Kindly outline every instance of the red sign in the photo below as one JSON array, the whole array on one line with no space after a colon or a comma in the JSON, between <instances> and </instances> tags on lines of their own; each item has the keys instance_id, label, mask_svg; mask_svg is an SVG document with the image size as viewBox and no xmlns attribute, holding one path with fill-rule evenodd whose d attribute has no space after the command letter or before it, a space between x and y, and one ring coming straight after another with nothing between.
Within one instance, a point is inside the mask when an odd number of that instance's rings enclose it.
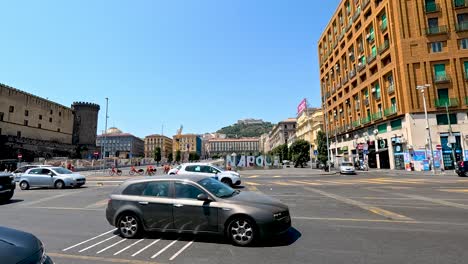
<instances>
[{"instance_id":1,"label":"red sign","mask_svg":"<svg viewBox=\"0 0 468 264\"><path fill-rule=\"evenodd\" d=\"M357 148L360 150L362 150L364 148L364 144L358 144Z\"/></svg>"},{"instance_id":2,"label":"red sign","mask_svg":"<svg viewBox=\"0 0 468 264\"><path fill-rule=\"evenodd\" d=\"M437 145L436 146L437 151L438 150L442 150L442 146L439 144Z\"/></svg>"},{"instance_id":3,"label":"red sign","mask_svg":"<svg viewBox=\"0 0 468 264\"><path fill-rule=\"evenodd\" d=\"M18 156L18 159L22 159L22 154L18 154L17 158Z\"/></svg>"},{"instance_id":4,"label":"red sign","mask_svg":"<svg viewBox=\"0 0 468 264\"><path fill-rule=\"evenodd\" d=\"M305 98L304 98L297 107L297 115L301 114L307 107L307 102Z\"/></svg>"},{"instance_id":5,"label":"red sign","mask_svg":"<svg viewBox=\"0 0 468 264\"><path fill-rule=\"evenodd\" d=\"M99 154L99 152L94 152L93 154L96 156L100 155Z\"/></svg>"}]
</instances>

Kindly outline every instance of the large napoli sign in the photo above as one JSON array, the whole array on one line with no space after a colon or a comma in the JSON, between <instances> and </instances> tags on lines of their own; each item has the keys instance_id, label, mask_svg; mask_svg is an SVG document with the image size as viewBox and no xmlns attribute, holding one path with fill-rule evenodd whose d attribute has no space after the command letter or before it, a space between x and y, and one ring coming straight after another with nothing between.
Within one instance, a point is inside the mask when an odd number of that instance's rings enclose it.
<instances>
[{"instance_id":1,"label":"large napoli sign","mask_svg":"<svg viewBox=\"0 0 468 264\"><path fill-rule=\"evenodd\" d=\"M228 164L235 167L255 167L276 166L280 166L279 160L278 156L263 155L257 156L250 156L242 155L238 156L228 155L226 157L226 164Z\"/></svg>"}]
</instances>

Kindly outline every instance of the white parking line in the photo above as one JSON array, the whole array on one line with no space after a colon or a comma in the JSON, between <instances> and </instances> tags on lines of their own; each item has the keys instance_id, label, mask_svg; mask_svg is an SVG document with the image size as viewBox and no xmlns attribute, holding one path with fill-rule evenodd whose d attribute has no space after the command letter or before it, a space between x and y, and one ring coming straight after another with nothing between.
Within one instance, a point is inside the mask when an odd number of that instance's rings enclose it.
<instances>
[{"instance_id":1,"label":"white parking line","mask_svg":"<svg viewBox=\"0 0 468 264\"><path fill-rule=\"evenodd\" d=\"M51 196L36 200L28 202L21 204L23 206L29 206L44 202L59 198L72 195L81 193L86 191L88 190L84 190L80 191L73 191L67 192L53 196Z\"/></svg>"},{"instance_id":2,"label":"white parking line","mask_svg":"<svg viewBox=\"0 0 468 264\"><path fill-rule=\"evenodd\" d=\"M114 252L114 256L119 254L135 245L138 244L138 243L143 241L145 239L141 239L137 241L128 246L121 250L115 253Z\"/></svg>"},{"instance_id":3,"label":"white parking line","mask_svg":"<svg viewBox=\"0 0 468 264\"><path fill-rule=\"evenodd\" d=\"M117 229L113 229L113 230L108 231L99 235L84 241L77 244L64 249L61 251L66 251L70 249L74 248L88 242L105 235L112 232L116 230Z\"/></svg>"},{"instance_id":4,"label":"white parking line","mask_svg":"<svg viewBox=\"0 0 468 264\"><path fill-rule=\"evenodd\" d=\"M96 254L99 254L119 244L127 240L126 238L124 239L123 239L103 249L97 252Z\"/></svg>"},{"instance_id":5,"label":"white parking line","mask_svg":"<svg viewBox=\"0 0 468 264\"><path fill-rule=\"evenodd\" d=\"M171 261L173 260L186 249L195 241L191 241L189 242L177 252L168 260L172 260Z\"/></svg>"},{"instance_id":6,"label":"white parking line","mask_svg":"<svg viewBox=\"0 0 468 264\"><path fill-rule=\"evenodd\" d=\"M154 241L140 250L133 254L132 257L134 257L142 252L142 251L146 250L146 249L160 241L160 239L158 239Z\"/></svg>"},{"instance_id":7,"label":"white parking line","mask_svg":"<svg viewBox=\"0 0 468 264\"><path fill-rule=\"evenodd\" d=\"M155 254L151 257L153 259L160 255L161 254L170 247L178 241L179 240L175 240L168 245Z\"/></svg>"},{"instance_id":8,"label":"white parking line","mask_svg":"<svg viewBox=\"0 0 468 264\"><path fill-rule=\"evenodd\" d=\"M113 235L115 236L112 236L104 240L90 246L79 251L80 253L92 248L105 242L116 237L117 237L117 235Z\"/></svg>"}]
</instances>

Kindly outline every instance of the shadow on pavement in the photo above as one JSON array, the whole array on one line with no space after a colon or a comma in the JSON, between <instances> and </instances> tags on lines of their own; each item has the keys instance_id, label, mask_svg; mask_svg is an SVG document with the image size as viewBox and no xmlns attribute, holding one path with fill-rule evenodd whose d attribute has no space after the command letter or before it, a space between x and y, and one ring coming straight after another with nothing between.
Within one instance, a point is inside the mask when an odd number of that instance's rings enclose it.
<instances>
[{"instance_id":1,"label":"shadow on pavement","mask_svg":"<svg viewBox=\"0 0 468 264\"><path fill-rule=\"evenodd\" d=\"M0 205L5 205L19 203L25 201L21 199L11 199L11 200L4 202L0 202Z\"/></svg>"}]
</instances>

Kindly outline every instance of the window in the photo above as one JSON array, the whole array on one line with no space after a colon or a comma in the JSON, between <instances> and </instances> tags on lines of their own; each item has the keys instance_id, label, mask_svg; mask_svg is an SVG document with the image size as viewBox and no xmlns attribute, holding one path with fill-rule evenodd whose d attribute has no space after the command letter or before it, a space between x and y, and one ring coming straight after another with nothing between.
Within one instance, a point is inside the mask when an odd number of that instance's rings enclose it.
<instances>
[{"instance_id":1,"label":"window","mask_svg":"<svg viewBox=\"0 0 468 264\"><path fill-rule=\"evenodd\" d=\"M17 131L17 137L21 138L21 131Z\"/></svg>"},{"instance_id":2,"label":"window","mask_svg":"<svg viewBox=\"0 0 468 264\"><path fill-rule=\"evenodd\" d=\"M449 123L448 124L447 114L438 114L437 116L436 114L437 124L438 125L448 125ZM450 122L450 124L457 124L457 118L456 114L449 114Z\"/></svg>"},{"instance_id":3,"label":"window","mask_svg":"<svg viewBox=\"0 0 468 264\"><path fill-rule=\"evenodd\" d=\"M375 86L374 85L376 99L380 99L381 97L381 91L379 83L376 83Z\"/></svg>"},{"instance_id":4,"label":"window","mask_svg":"<svg viewBox=\"0 0 468 264\"><path fill-rule=\"evenodd\" d=\"M49 122L52 122L52 118L49 118Z\"/></svg>"},{"instance_id":5,"label":"window","mask_svg":"<svg viewBox=\"0 0 468 264\"><path fill-rule=\"evenodd\" d=\"M41 174L42 170L43 169L38 168L36 169L31 169L28 174L37 174L35 175L40 174Z\"/></svg>"},{"instance_id":6,"label":"window","mask_svg":"<svg viewBox=\"0 0 468 264\"><path fill-rule=\"evenodd\" d=\"M397 119L399 120L395 120L390 122L392 130L397 130L402 128L402 123L401 119Z\"/></svg>"},{"instance_id":7,"label":"window","mask_svg":"<svg viewBox=\"0 0 468 264\"><path fill-rule=\"evenodd\" d=\"M387 132L387 124L381 124L377 126L378 131L379 133L383 133Z\"/></svg>"},{"instance_id":8,"label":"window","mask_svg":"<svg viewBox=\"0 0 468 264\"><path fill-rule=\"evenodd\" d=\"M176 182L175 185L176 198L181 199L197 199L197 196L200 194L204 193L203 191L196 187L192 185L184 183Z\"/></svg>"},{"instance_id":9,"label":"window","mask_svg":"<svg viewBox=\"0 0 468 264\"><path fill-rule=\"evenodd\" d=\"M29 116L29 111L27 110L25 110L25 116Z\"/></svg>"},{"instance_id":10,"label":"window","mask_svg":"<svg viewBox=\"0 0 468 264\"><path fill-rule=\"evenodd\" d=\"M466 80L468 76L468 61L465 61L464 64L464 76Z\"/></svg>"},{"instance_id":11,"label":"window","mask_svg":"<svg viewBox=\"0 0 468 264\"><path fill-rule=\"evenodd\" d=\"M0 121L4 121L4 113L2 112L0 112Z\"/></svg>"},{"instance_id":12,"label":"window","mask_svg":"<svg viewBox=\"0 0 468 264\"><path fill-rule=\"evenodd\" d=\"M42 120L43 119L41 114L40 116L39 114L39 120Z\"/></svg>"},{"instance_id":13,"label":"window","mask_svg":"<svg viewBox=\"0 0 468 264\"><path fill-rule=\"evenodd\" d=\"M61 129L59 128L58 127L57 132L61 132Z\"/></svg>"},{"instance_id":14,"label":"window","mask_svg":"<svg viewBox=\"0 0 468 264\"><path fill-rule=\"evenodd\" d=\"M468 39L464 38L466 39L461 39L460 42L460 49L468 49Z\"/></svg>"},{"instance_id":15,"label":"window","mask_svg":"<svg viewBox=\"0 0 468 264\"><path fill-rule=\"evenodd\" d=\"M446 88L439 88L441 89L437 89L438 99L442 101L448 101L448 89Z\"/></svg>"},{"instance_id":16,"label":"window","mask_svg":"<svg viewBox=\"0 0 468 264\"><path fill-rule=\"evenodd\" d=\"M129 186L121 193L124 195L142 195L143 191L145 190L147 183L137 183Z\"/></svg>"},{"instance_id":17,"label":"window","mask_svg":"<svg viewBox=\"0 0 468 264\"><path fill-rule=\"evenodd\" d=\"M446 77L445 64L435 64L434 67L435 79L438 80L439 80Z\"/></svg>"},{"instance_id":18,"label":"window","mask_svg":"<svg viewBox=\"0 0 468 264\"><path fill-rule=\"evenodd\" d=\"M374 46L376 45L372 46L371 50L371 54L374 58L375 57L377 53L376 46Z\"/></svg>"},{"instance_id":19,"label":"window","mask_svg":"<svg viewBox=\"0 0 468 264\"><path fill-rule=\"evenodd\" d=\"M435 18L429 18L428 21L428 27L431 28L438 28L439 24L438 23L438 19L437 17Z\"/></svg>"},{"instance_id":20,"label":"window","mask_svg":"<svg viewBox=\"0 0 468 264\"><path fill-rule=\"evenodd\" d=\"M14 112L14 106L10 106L9 108L9 112L12 113Z\"/></svg>"},{"instance_id":21,"label":"window","mask_svg":"<svg viewBox=\"0 0 468 264\"><path fill-rule=\"evenodd\" d=\"M38 128L42 128L41 124L39 122L38 127Z\"/></svg>"},{"instance_id":22,"label":"window","mask_svg":"<svg viewBox=\"0 0 468 264\"><path fill-rule=\"evenodd\" d=\"M442 42L434 42L432 43L431 44L431 49L433 53L437 53L442 51Z\"/></svg>"},{"instance_id":23,"label":"window","mask_svg":"<svg viewBox=\"0 0 468 264\"><path fill-rule=\"evenodd\" d=\"M24 126L28 126L28 120L24 120Z\"/></svg>"},{"instance_id":24,"label":"window","mask_svg":"<svg viewBox=\"0 0 468 264\"><path fill-rule=\"evenodd\" d=\"M160 197L169 197L170 183L168 182L161 182L157 181L155 182L149 182L143 192L144 197L145 196Z\"/></svg>"},{"instance_id":25,"label":"window","mask_svg":"<svg viewBox=\"0 0 468 264\"><path fill-rule=\"evenodd\" d=\"M53 110L50 110L50 114L52 115L53 114Z\"/></svg>"},{"instance_id":26,"label":"window","mask_svg":"<svg viewBox=\"0 0 468 264\"><path fill-rule=\"evenodd\" d=\"M59 112L59 116L62 116L62 114L63 113Z\"/></svg>"}]
</instances>

